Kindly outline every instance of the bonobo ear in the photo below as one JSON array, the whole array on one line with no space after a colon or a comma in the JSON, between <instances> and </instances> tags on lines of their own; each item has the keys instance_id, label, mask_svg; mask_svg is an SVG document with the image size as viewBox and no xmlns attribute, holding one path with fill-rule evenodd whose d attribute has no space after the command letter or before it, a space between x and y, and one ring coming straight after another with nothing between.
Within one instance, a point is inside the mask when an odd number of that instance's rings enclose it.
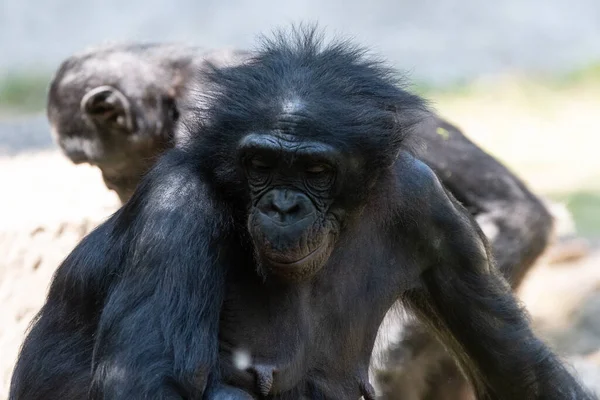
<instances>
[{"instance_id":1,"label":"bonobo ear","mask_svg":"<svg viewBox=\"0 0 600 400\"><path fill-rule=\"evenodd\" d=\"M87 92L83 97L80 104L80 109L84 117L89 118L95 125L106 126L116 125L125 129L130 132L134 132L134 117L132 113L130 102L122 92L111 86L104 85L95 88Z\"/></svg>"}]
</instances>

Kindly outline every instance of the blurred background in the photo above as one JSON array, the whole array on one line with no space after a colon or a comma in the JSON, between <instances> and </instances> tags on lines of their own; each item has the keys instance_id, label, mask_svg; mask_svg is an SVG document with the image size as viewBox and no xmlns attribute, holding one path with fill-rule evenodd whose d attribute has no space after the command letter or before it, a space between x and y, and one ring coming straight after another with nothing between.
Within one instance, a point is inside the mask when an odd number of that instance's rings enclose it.
<instances>
[{"instance_id":1,"label":"blurred background","mask_svg":"<svg viewBox=\"0 0 600 400\"><path fill-rule=\"evenodd\" d=\"M118 207L117 196L106 190L98 170L85 165L75 166L60 154L52 141L44 113L47 85L59 63L74 52L108 41L177 41L208 47L251 47L257 34L291 22L318 22L329 34L349 36L383 56L411 78L414 90L428 97L442 116L462 128L469 137L505 163L551 204L561 240L539 261L519 293L531 312L536 328L578 371L588 385L600 391L600 156L600 0L505 0L492 3L474 0L374 0L298 1L256 0L251 2L204 0L108 0L101 2L66 0L0 0L0 255L0 400L6 397L12 367L25 329L42 303L54 269L81 237Z\"/></svg>"}]
</instances>

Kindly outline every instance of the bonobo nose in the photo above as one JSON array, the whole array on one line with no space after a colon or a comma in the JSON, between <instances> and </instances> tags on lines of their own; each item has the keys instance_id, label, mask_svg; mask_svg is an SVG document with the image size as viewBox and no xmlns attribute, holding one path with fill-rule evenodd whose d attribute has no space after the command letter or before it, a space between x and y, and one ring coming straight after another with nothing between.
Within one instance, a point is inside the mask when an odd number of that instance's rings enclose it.
<instances>
[{"instance_id":1,"label":"bonobo nose","mask_svg":"<svg viewBox=\"0 0 600 400\"><path fill-rule=\"evenodd\" d=\"M258 208L261 213L267 216L274 221L283 224L290 225L302 220L307 216L313 213L314 208L309 198L301 192L287 189L274 189L269 192L259 201Z\"/></svg>"}]
</instances>

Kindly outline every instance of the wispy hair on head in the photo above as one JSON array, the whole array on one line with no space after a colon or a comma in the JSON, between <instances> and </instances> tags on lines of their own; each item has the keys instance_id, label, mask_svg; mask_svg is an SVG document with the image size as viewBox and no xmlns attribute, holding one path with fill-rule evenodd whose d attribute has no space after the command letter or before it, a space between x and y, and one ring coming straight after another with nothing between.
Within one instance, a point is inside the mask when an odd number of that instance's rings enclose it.
<instances>
[{"instance_id":1,"label":"wispy hair on head","mask_svg":"<svg viewBox=\"0 0 600 400\"><path fill-rule=\"evenodd\" d=\"M210 157L226 156L231 153L232 143L248 132L272 130L285 112L285 104L302 104L299 113L303 119L295 126L294 135L314 138L332 144L342 151L359 152L374 163L389 165L415 126L428 112L426 101L407 91L404 76L373 55L366 49L346 39L338 39L326 42L322 31L315 25L295 25L287 29L279 29L270 35L261 36L257 47L246 61L238 65L222 68L213 67L201 75L199 84L200 90L193 91L186 106L183 126L188 135L206 137L206 143L216 143L209 137L219 135L221 148L211 148ZM202 150L204 140L198 137L198 151Z\"/></svg>"}]
</instances>

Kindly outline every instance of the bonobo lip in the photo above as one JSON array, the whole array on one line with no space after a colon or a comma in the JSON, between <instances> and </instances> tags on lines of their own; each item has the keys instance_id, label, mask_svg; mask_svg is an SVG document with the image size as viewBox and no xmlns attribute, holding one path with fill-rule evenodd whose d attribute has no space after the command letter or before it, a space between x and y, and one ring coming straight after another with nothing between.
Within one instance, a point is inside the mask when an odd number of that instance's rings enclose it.
<instances>
[{"instance_id":1,"label":"bonobo lip","mask_svg":"<svg viewBox=\"0 0 600 400\"><path fill-rule=\"evenodd\" d=\"M269 263L273 266L285 268L290 268L297 267L321 255L326 247L326 243L322 243L322 244L305 256L297 260L288 262L282 262L276 261L270 258L269 259Z\"/></svg>"}]
</instances>

